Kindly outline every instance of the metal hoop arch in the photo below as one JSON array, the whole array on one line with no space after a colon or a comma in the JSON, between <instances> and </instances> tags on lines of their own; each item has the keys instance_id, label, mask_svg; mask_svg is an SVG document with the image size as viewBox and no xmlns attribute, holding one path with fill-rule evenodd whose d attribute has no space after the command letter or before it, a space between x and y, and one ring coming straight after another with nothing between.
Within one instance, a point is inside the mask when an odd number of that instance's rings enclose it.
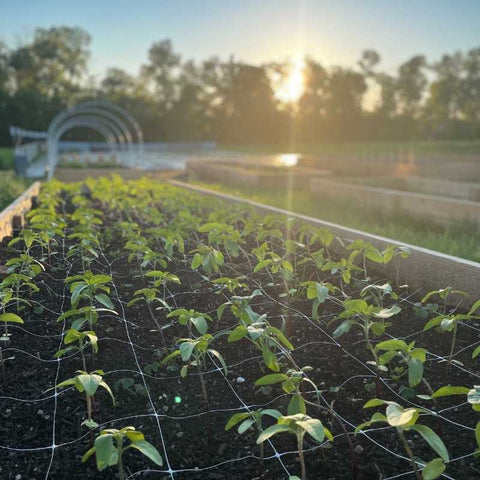
<instances>
[{"instance_id":1,"label":"metal hoop arch","mask_svg":"<svg viewBox=\"0 0 480 480\"><path fill-rule=\"evenodd\" d=\"M58 161L58 143L61 137L66 131L79 126L94 129L103 135L111 150L116 150L119 144L120 149L134 154L137 158L143 156L143 133L138 123L131 114L121 107L106 101L88 101L59 113L50 123L47 134L47 154L48 178L51 179Z\"/></svg>"}]
</instances>

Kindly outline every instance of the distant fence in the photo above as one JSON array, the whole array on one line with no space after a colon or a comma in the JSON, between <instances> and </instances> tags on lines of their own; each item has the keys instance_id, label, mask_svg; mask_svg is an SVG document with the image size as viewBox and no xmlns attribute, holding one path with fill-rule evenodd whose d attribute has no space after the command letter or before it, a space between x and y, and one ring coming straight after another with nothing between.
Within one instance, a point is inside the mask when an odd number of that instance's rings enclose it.
<instances>
[{"instance_id":1,"label":"distant fence","mask_svg":"<svg viewBox=\"0 0 480 480\"><path fill-rule=\"evenodd\" d=\"M144 142L144 151L148 152L169 151L212 151L217 149L217 144L214 142ZM110 150L109 145L105 142L86 142L64 141L60 141L58 144L59 151L77 151L88 152L95 151Z\"/></svg>"},{"instance_id":2,"label":"distant fence","mask_svg":"<svg viewBox=\"0 0 480 480\"><path fill-rule=\"evenodd\" d=\"M38 157L46 152L46 143L43 141L37 141L28 143L16 146L14 150L14 169L16 174L20 176L24 176L25 175L29 165Z\"/></svg>"}]
</instances>

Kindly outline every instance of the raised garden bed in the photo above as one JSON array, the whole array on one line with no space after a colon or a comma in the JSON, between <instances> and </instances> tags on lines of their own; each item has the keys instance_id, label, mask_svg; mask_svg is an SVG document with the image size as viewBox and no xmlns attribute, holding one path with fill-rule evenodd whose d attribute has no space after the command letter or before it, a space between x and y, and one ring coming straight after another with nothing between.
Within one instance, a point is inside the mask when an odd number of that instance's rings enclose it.
<instances>
[{"instance_id":1,"label":"raised garden bed","mask_svg":"<svg viewBox=\"0 0 480 480\"><path fill-rule=\"evenodd\" d=\"M411 217L433 222L440 225L447 226L463 222L480 225L480 202L450 198L446 196L430 195L368 186L346 182L329 180L320 178L313 178L310 183L311 192L319 197L338 198L348 199L372 207L372 210L379 209L385 212L407 215Z\"/></svg>"},{"instance_id":2,"label":"raised garden bed","mask_svg":"<svg viewBox=\"0 0 480 480\"><path fill-rule=\"evenodd\" d=\"M368 177L360 176L358 177L344 177L332 178L332 180L336 180L353 184L404 191L414 193L419 193L473 201L477 202L480 201L480 183L455 181L413 176L397 177L393 176L387 177Z\"/></svg>"},{"instance_id":3,"label":"raised garden bed","mask_svg":"<svg viewBox=\"0 0 480 480\"><path fill-rule=\"evenodd\" d=\"M387 287L383 278L370 279L370 268L407 254L403 248L378 249L370 244L357 242L343 247L329 231L289 220L280 215L261 216L248 207L225 202L165 184L101 179L73 185L49 184L42 189L39 209L29 215L31 223L12 246L2 243L0 257L3 264L13 257L10 269L21 269L31 282L0 284L2 293L12 287L26 303L7 302L9 343L2 342L5 374L0 393L0 448L2 475L25 478L80 479L116 478L116 452L108 441L95 440L101 430L135 426L152 446L145 444L140 434L129 434L135 445L123 454L124 477L162 479L285 479L303 476L310 480L329 478L407 478L435 457L428 469L440 475L445 463L447 478L478 479L475 432L479 399L473 387L479 377L472 354L480 341L476 303L469 317L455 316L464 310L463 295L451 293L456 305L443 307L446 291L433 293L424 302L405 287ZM94 396L91 421L87 421L85 394L68 385L54 387L80 370L98 370L115 397L115 407L101 384ZM375 412L385 413L385 404L365 410L361 407L375 396L393 402L387 409L389 423L374 423L353 432ZM261 436L252 422L224 430L232 415L243 412L245 421L257 410L263 409ZM399 355L389 358L379 341L396 349L415 341L405 365ZM433 399L418 398L449 384L464 387L454 395ZM81 457L94 443L97 457L113 465L97 472L94 455L82 463ZM423 327L435 324L440 313L444 334ZM307 432L300 443L286 428ZM81 345L85 348L56 353L62 349ZM356 322L369 326L367 337ZM455 345L448 329L455 324ZM264 440L263 461L257 440ZM302 476L299 454L304 460L306 471ZM20 315L24 323L16 323L11 315Z\"/></svg>"},{"instance_id":4,"label":"raised garden bed","mask_svg":"<svg viewBox=\"0 0 480 480\"><path fill-rule=\"evenodd\" d=\"M223 163L219 161L199 161L190 161L187 166L187 172L189 176L193 176L210 181L226 182L261 187L273 187L284 188L288 187L296 189L300 188L304 188L312 177L323 177L331 174L328 170L315 169L295 166L278 166L260 162L255 164L246 162L235 162Z\"/></svg>"}]
</instances>

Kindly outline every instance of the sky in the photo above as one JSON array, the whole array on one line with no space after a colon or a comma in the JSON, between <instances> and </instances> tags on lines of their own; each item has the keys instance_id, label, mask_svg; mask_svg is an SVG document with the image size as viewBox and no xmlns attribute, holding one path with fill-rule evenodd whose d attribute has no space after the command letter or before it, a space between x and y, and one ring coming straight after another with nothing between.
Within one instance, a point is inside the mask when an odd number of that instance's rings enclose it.
<instances>
[{"instance_id":1,"label":"sky","mask_svg":"<svg viewBox=\"0 0 480 480\"><path fill-rule=\"evenodd\" d=\"M480 0L209 0L75 0L0 0L0 38L12 47L31 38L35 28L63 25L84 27L92 37L89 71L97 77L102 76L108 67L120 67L131 73L137 73L141 64L146 62L148 49L154 41L170 38L176 51L185 59L203 60L215 55L225 59L232 55L239 60L256 64L264 62L299 58L307 54L326 65L354 66L365 48L375 48L382 57L381 70L392 72L404 61L416 54L425 54L430 61L437 59L444 53L480 47Z\"/></svg>"}]
</instances>

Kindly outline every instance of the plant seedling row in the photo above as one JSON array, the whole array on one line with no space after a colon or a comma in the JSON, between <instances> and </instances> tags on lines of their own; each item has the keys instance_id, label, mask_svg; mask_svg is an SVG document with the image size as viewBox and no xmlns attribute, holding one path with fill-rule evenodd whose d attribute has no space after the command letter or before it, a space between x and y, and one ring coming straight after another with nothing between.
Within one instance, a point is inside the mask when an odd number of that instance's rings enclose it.
<instances>
[{"instance_id":1,"label":"plant seedling row","mask_svg":"<svg viewBox=\"0 0 480 480\"><path fill-rule=\"evenodd\" d=\"M143 179L128 183L115 176L68 185L53 181L42 186L38 208L29 212L24 230L1 244L0 259L9 272L0 284L0 406L0 474L1 478L64 479L87 478L222 479L418 478L478 479L480 430L479 332L480 302L464 308L465 294L446 282L442 290L416 293L369 274L369 267L403 259L410 252L393 244L382 251L360 240L345 244L328 231L275 215L261 216L249 207L229 204L172 186Z\"/></svg>"}]
</instances>

